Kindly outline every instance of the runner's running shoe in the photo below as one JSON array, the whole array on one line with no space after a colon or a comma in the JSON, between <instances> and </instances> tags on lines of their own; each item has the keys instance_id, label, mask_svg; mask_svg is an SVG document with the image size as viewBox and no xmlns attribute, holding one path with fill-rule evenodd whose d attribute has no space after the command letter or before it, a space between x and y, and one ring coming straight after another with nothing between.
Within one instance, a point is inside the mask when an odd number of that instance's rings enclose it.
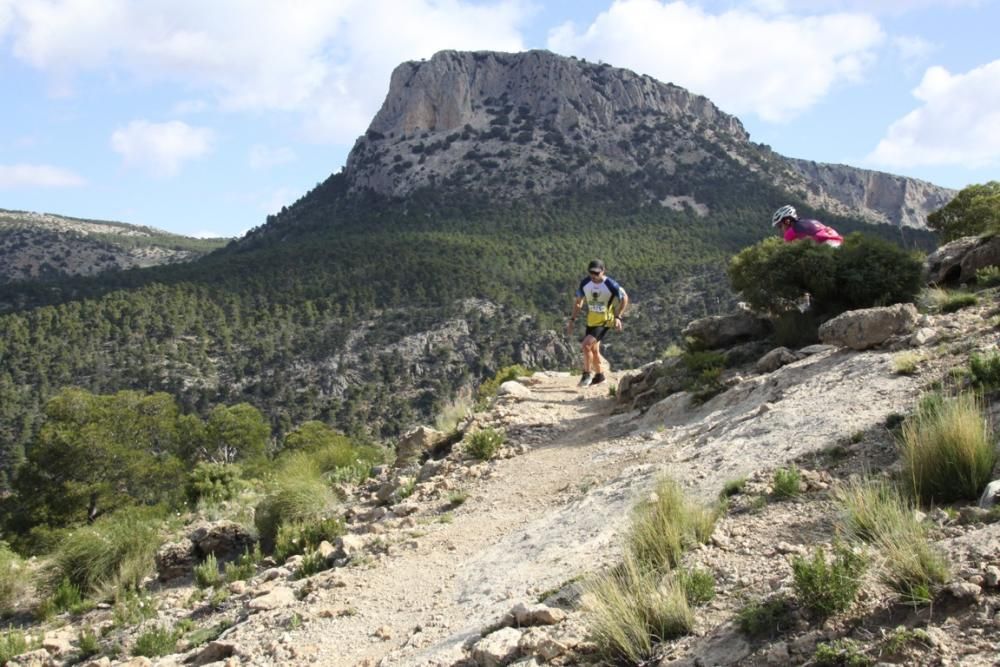
<instances>
[{"instance_id":1,"label":"runner's running shoe","mask_svg":"<svg viewBox=\"0 0 1000 667\"><path fill-rule=\"evenodd\" d=\"M577 386L584 387L589 386L592 382L593 377L591 373L587 372L582 375L582 376Z\"/></svg>"},{"instance_id":2,"label":"runner's running shoe","mask_svg":"<svg viewBox=\"0 0 1000 667\"><path fill-rule=\"evenodd\" d=\"M592 385L600 384L606 380L604 373L596 373L593 377L590 383Z\"/></svg>"}]
</instances>

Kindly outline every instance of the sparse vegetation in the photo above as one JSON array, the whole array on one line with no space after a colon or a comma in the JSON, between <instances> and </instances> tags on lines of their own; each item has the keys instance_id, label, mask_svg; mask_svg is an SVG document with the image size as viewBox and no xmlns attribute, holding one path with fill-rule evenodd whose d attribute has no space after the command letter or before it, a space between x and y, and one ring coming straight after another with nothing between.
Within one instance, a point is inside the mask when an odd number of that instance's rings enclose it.
<instances>
[{"instance_id":1,"label":"sparse vegetation","mask_svg":"<svg viewBox=\"0 0 1000 667\"><path fill-rule=\"evenodd\" d=\"M838 544L833 547L832 560L828 561L823 548L816 548L811 559L796 556L792 562L794 586L798 600L818 618L825 618L846 610L854 601L862 581L862 577L867 567L867 560L863 554L854 551L844 544Z\"/></svg>"},{"instance_id":2,"label":"sparse vegetation","mask_svg":"<svg viewBox=\"0 0 1000 667\"><path fill-rule=\"evenodd\" d=\"M927 632L918 628L910 629L900 626L893 630L885 640L882 647L882 654L890 656L895 656L901 653L907 648L915 645L925 649L932 647L932 642L930 637Z\"/></svg>"},{"instance_id":3,"label":"sparse vegetation","mask_svg":"<svg viewBox=\"0 0 1000 667\"><path fill-rule=\"evenodd\" d=\"M678 570L676 574L677 583L681 586L690 605L699 606L711 601L715 596L715 578L711 571L705 569L695 568Z\"/></svg>"},{"instance_id":4,"label":"sparse vegetation","mask_svg":"<svg viewBox=\"0 0 1000 667\"><path fill-rule=\"evenodd\" d=\"M666 571L677 565L684 550L696 544L707 542L711 536L717 516L715 510L694 504L685 498L680 486L672 480L663 479L658 482L649 502L640 505L636 508L628 538L628 548L641 566L659 572Z\"/></svg>"},{"instance_id":5,"label":"sparse vegetation","mask_svg":"<svg viewBox=\"0 0 1000 667\"><path fill-rule=\"evenodd\" d=\"M906 351L895 354L892 359L894 372L900 375L911 375L915 374L918 366L924 358L922 353L914 351Z\"/></svg>"},{"instance_id":6,"label":"sparse vegetation","mask_svg":"<svg viewBox=\"0 0 1000 667\"><path fill-rule=\"evenodd\" d=\"M987 266L976 271L976 283L979 288L983 289L993 287L1000 285L1000 266Z\"/></svg>"},{"instance_id":7,"label":"sparse vegetation","mask_svg":"<svg viewBox=\"0 0 1000 667\"><path fill-rule=\"evenodd\" d=\"M502 368L496 372L492 378L483 382L480 386L477 393L477 409L481 409L489 400L495 396L500 385L508 381L517 379L519 377L531 376L534 372L520 365L510 365Z\"/></svg>"},{"instance_id":8,"label":"sparse vegetation","mask_svg":"<svg viewBox=\"0 0 1000 667\"><path fill-rule=\"evenodd\" d=\"M986 354L972 354L969 361L969 369L974 384L983 391L989 392L1000 389L1000 353L994 352Z\"/></svg>"},{"instance_id":9,"label":"sparse vegetation","mask_svg":"<svg viewBox=\"0 0 1000 667\"><path fill-rule=\"evenodd\" d=\"M998 458L993 434L984 416L980 400L972 393L964 393L955 397L929 396L922 400L914 415L903 424L900 446L903 463L903 481L909 491L921 501L943 503L958 500L976 500L988 482Z\"/></svg>"},{"instance_id":10,"label":"sparse vegetation","mask_svg":"<svg viewBox=\"0 0 1000 667\"><path fill-rule=\"evenodd\" d=\"M820 643L817 647L811 664L821 667L869 667L875 664L875 660L865 654L857 643L850 639L845 638L826 643Z\"/></svg>"},{"instance_id":11,"label":"sparse vegetation","mask_svg":"<svg viewBox=\"0 0 1000 667\"><path fill-rule=\"evenodd\" d=\"M12 608L27 589L26 565L19 555L10 550L6 543L0 542L0 613L5 613Z\"/></svg>"},{"instance_id":12,"label":"sparse vegetation","mask_svg":"<svg viewBox=\"0 0 1000 667\"><path fill-rule=\"evenodd\" d=\"M741 477L739 478L730 480L725 483L721 492L720 493L720 498L727 498L744 492L746 484L746 477Z\"/></svg>"},{"instance_id":13,"label":"sparse vegetation","mask_svg":"<svg viewBox=\"0 0 1000 667\"><path fill-rule=\"evenodd\" d=\"M301 579L309 577L319 572L329 569L330 566L326 558L317 551L312 551L305 554L295 573L295 579Z\"/></svg>"},{"instance_id":14,"label":"sparse vegetation","mask_svg":"<svg viewBox=\"0 0 1000 667\"><path fill-rule=\"evenodd\" d=\"M173 629L161 626L157 626L139 635L132 650L132 655L152 658L170 654L175 652L179 634Z\"/></svg>"},{"instance_id":15,"label":"sparse vegetation","mask_svg":"<svg viewBox=\"0 0 1000 667\"><path fill-rule=\"evenodd\" d=\"M468 492L462 489L458 489L448 494L448 504L454 507L460 506L465 503L469 496Z\"/></svg>"},{"instance_id":16,"label":"sparse vegetation","mask_svg":"<svg viewBox=\"0 0 1000 667\"><path fill-rule=\"evenodd\" d=\"M503 444L505 440L505 436L502 432L492 428L485 428L469 435L466 442L465 451L472 456L480 460L486 461L492 459Z\"/></svg>"},{"instance_id":17,"label":"sparse vegetation","mask_svg":"<svg viewBox=\"0 0 1000 667\"><path fill-rule=\"evenodd\" d=\"M946 313L951 313L978 303L978 298L973 294L962 291L954 291L939 287L927 288L923 295L923 301L927 309L935 312Z\"/></svg>"},{"instance_id":18,"label":"sparse vegetation","mask_svg":"<svg viewBox=\"0 0 1000 667\"><path fill-rule=\"evenodd\" d=\"M316 518L314 519L282 524L278 531L273 552L274 557L279 561L283 561L293 555L304 554L316 549L323 540L331 541L344 533L344 524L337 518Z\"/></svg>"},{"instance_id":19,"label":"sparse vegetation","mask_svg":"<svg viewBox=\"0 0 1000 667\"><path fill-rule=\"evenodd\" d=\"M251 579L256 572L257 564L262 558L259 543L254 545L254 550L245 550L243 554L234 562L227 562L224 568L225 578L227 582L231 582Z\"/></svg>"},{"instance_id":20,"label":"sparse vegetation","mask_svg":"<svg viewBox=\"0 0 1000 667\"><path fill-rule=\"evenodd\" d=\"M264 550L273 549L282 527L321 519L332 511L336 502L332 491L322 476L319 464L306 452L296 452L287 456L272 483L269 493L257 507L255 521ZM294 529L286 527L286 532Z\"/></svg>"},{"instance_id":21,"label":"sparse vegetation","mask_svg":"<svg viewBox=\"0 0 1000 667\"><path fill-rule=\"evenodd\" d=\"M29 645L23 631L8 626L7 630L0 633L0 664L5 664L13 658L26 652Z\"/></svg>"},{"instance_id":22,"label":"sparse vegetation","mask_svg":"<svg viewBox=\"0 0 1000 667\"><path fill-rule=\"evenodd\" d=\"M801 492L801 472L794 466L792 467L779 469L774 472L772 483L772 495L776 498L783 499L798 496Z\"/></svg>"}]
</instances>

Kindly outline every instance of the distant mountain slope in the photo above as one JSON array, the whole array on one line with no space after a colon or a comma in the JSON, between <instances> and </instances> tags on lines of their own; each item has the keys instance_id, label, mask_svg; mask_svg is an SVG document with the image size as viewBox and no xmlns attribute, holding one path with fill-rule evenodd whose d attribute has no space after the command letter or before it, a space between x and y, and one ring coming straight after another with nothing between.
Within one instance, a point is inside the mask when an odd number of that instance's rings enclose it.
<instances>
[{"instance_id":1,"label":"distant mountain slope","mask_svg":"<svg viewBox=\"0 0 1000 667\"><path fill-rule=\"evenodd\" d=\"M0 281L49 280L62 277L94 275L106 271L142 267L193 260L224 245L229 239L196 239L172 234L153 228L122 223L79 219L54 214L14 211L0 209Z\"/></svg>"},{"instance_id":2,"label":"distant mountain slope","mask_svg":"<svg viewBox=\"0 0 1000 667\"><path fill-rule=\"evenodd\" d=\"M818 164L783 157L766 146L753 143L738 119L719 110L709 99L628 70L538 51L515 53L442 51L426 61L403 63L394 71L386 101L348 158L345 172L354 193L366 189L401 198L423 188L475 188L501 200L606 185L614 174L641 186L646 200L667 207L691 206L703 215L712 212L697 187L709 180L725 188L720 179L761 180L791 193L808 205L873 222L926 229L926 215L951 200L953 191L913 179L841 165Z\"/></svg>"}]
</instances>

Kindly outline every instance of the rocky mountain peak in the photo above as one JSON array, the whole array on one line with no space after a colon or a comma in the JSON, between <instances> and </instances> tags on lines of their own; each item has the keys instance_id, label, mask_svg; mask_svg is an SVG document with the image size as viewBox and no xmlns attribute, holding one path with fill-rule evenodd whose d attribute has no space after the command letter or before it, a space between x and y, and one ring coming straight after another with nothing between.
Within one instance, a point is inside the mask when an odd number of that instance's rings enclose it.
<instances>
[{"instance_id":1,"label":"rocky mountain peak","mask_svg":"<svg viewBox=\"0 0 1000 667\"><path fill-rule=\"evenodd\" d=\"M701 216L709 213L712 203L703 186L751 181L780 188L809 205L879 223L926 228L926 214L946 204L955 192L913 179L840 165L829 165L785 158L763 145L752 143L740 120L723 112L707 98L625 69L537 50L519 53L441 51L428 60L402 63L393 72L386 100L363 137L359 138L344 169L351 192L371 191L392 197L404 197L424 188L478 190L499 201L582 189L624 179L647 194L646 202L677 209L688 207Z\"/></svg>"}]
</instances>

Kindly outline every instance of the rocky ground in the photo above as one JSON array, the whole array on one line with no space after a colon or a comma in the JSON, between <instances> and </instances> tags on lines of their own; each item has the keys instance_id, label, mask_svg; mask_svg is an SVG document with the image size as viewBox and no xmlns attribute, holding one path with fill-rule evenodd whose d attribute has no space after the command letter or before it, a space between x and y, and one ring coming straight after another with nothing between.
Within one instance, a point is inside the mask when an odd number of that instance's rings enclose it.
<instances>
[{"instance_id":1,"label":"rocky ground","mask_svg":"<svg viewBox=\"0 0 1000 667\"><path fill-rule=\"evenodd\" d=\"M345 489L348 535L321 550L331 569L297 579L303 559L262 567L254 577L211 597L198 593L189 576L153 586L157 617L144 623L218 629L216 640L163 658L103 659L84 664L413 665L586 664L595 662L579 581L620 559L620 539L633 507L663 474L675 478L694 498L713 502L726 482L745 478L708 544L687 554L685 566L708 569L716 580L715 599L698 609L695 633L661 645L657 662L662 665L765 664L813 664L817 645L847 639L870 660L897 664L1000 665L1000 528L970 507L928 512L936 544L951 557L953 580L928 608L903 606L871 575L852 610L818 626L796 609L778 636L750 640L735 627L734 616L747 600L791 590L790 558L835 540L836 510L831 494L838 482L858 473L891 474L897 465L892 423L912 408L921 393L966 365L971 352L997 349L996 294L974 306L949 315L921 315L915 334L893 337L880 348L862 351L819 345L784 357L779 367L762 371L753 362L725 372L725 391L697 406L686 392L675 393L643 410L632 410L609 393L628 373L611 373L608 384L579 390L570 374L543 373L502 388L503 395L468 428L503 428L508 441L495 459L483 463L465 456L461 445L427 450L422 464L387 467L361 488ZM97 609L48 629L45 647L15 664L65 664L71 660L81 627L111 627L113 609ZM775 500L770 487L774 470L794 464L802 470L802 493L790 499ZM904 349L920 353L914 374L898 374L895 358ZM137 631L121 638L126 652Z\"/></svg>"}]
</instances>

